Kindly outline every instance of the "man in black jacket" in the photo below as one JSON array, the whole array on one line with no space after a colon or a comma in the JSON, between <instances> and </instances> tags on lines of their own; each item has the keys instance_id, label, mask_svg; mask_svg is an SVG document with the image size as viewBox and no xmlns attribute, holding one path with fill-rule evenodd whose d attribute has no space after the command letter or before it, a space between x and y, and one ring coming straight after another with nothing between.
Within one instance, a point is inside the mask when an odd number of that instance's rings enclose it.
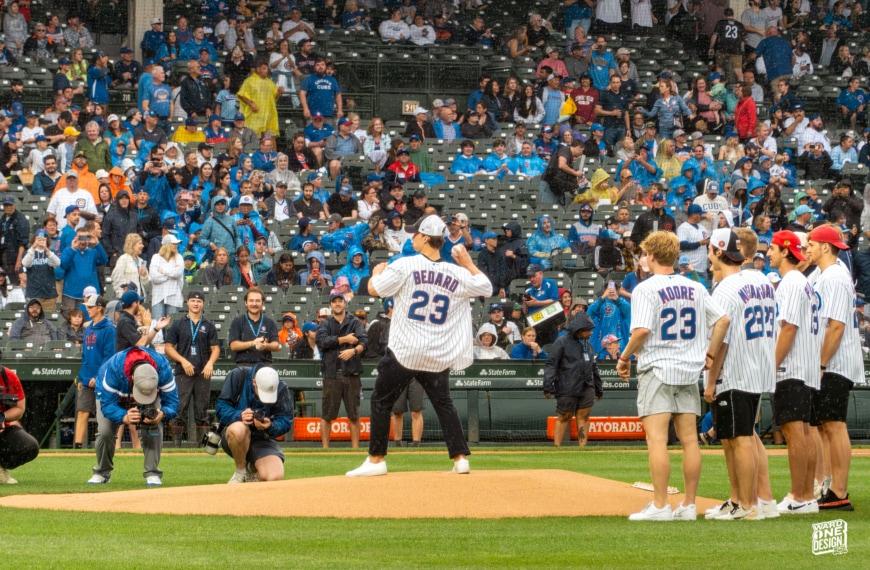
<instances>
[{"instance_id":1,"label":"man in black jacket","mask_svg":"<svg viewBox=\"0 0 870 570\"><path fill-rule=\"evenodd\" d=\"M555 393L557 401L556 411L558 415L554 431L554 446L560 446L572 416L576 416L579 446L585 446L588 438L588 426L590 411L595 401L599 401L603 395L603 384L595 361L594 350L588 340L591 336L594 325L589 316L584 312L578 312L566 329L568 334L559 337L553 345L544 371L543 388L545 397L549 399Z\"/></svg>"},{"instance_id":2,"label":"man in black jacket","mask_svg":"<svg viewBox=\"0 0 870 570\"><path fill-rule=\"evenodd\" d=\"M180 102L181 106L190 117L207 117L211 115L213 106L212 95L207 83L200 78L201 70L199 62L191 60L187 63L188 69L188 75L183 78L180 84Z\"/></svg>"},{"instance_id":3,"label":"man in black jacket","mask_svg":"<svg viewBox=\"0 0 870 570\"><path fill-rule=\"evenodd\" d=\"M16 202L14 196L8 194L3 197L2 203L3 207L3 214L0 218L0 262L9 279L16 286L20 284L18 275L18 271L22 266L22 258L29 244L30 232L30 226L26 217L16 209Z\"/></svg>"},{"instance_id":4,"label":"man in black jacket","mask_svg":"<svg viewBox=\"0 0 870 570\"><path fill-rule=\"evenodd\" d=\"M329 448L332 421L337 418L340 406L343 400L350 427L351 444L354 449L359 447L360 424L359 413L361 389L360 375L362 371L361 355L366 351L368 341L365 328L357 318L346 312L346 301L341 294L335 293L330 295L329 302L332 314L320 323L316 336L316 343L322 357L323 391L322 402L323 410L320 428L322 447Z\"/></svg>"},{"instance_id":5,"label":"man in black jacket","mask_svg":"<svg viewBox=\"0 0 870 570\"><path fill-rule=\"evenodd\" d=\"M861 233L861 215L864 206L862 198L853 194L851 179L845 178L838 182L832 191L832 197L825 202L822 207L822 213L827 216L833 212L838 211L845 215L846 221L846 227L850 230L857 227L857 233L844 232L844 238L848 240L851 249L857 246L857 240Z\"/></svg>"},{"instance_id":6,"label":"man in black jacket","mask_svg":"<svg viewBox=\"0 0 870 570\"><path fill-rule=\"evenodd\" d=\"M526 270L530 260L529 250L523 237L521 225L517 222L509 222L503 225L503 230L507 239L504 244L500 247L499 252L505 257L507 274L506 277L508 286L513 279L524 279L526 276Z\"/></svg>"},{"instance_id":7,"label":"man in black jacket","mask_svg":"<svg viewBox=\"0 0 870 570\"><path fill-rule=\"evenodd\" d=\"M676 223L673 217L666 213L664 209L665 203L665 196L661 193L655 193L652 198L652 208L640 216L632 229L631 240L637 244L641 243L651 232L659 230L676 233Z\"/></svg>"},{"instance_id":8,"label":"man in black jacket","mask_svg":"<svg viewBox=\"0 0 870 570\"><path fill-rule=\"evenodd\" d=\"M124 245L128 234L138 233L139 225L139 219L136 213L131 208L131 200L128 191L122 190L117 193L114 205L106 215L103 222L102 244L109 258L109 267L114 268L118 257L124 253Z\"/></svg>"},{"instance_id":9,"label":"man in black jacket","mask_svg":"<svg viewBox=\"0 0 870 570\"><path fill-rule=\"evenodd\" d=\"M159 212L153 207L149 205L150 195L146 188L143 184L139 189L138 193L135 194L136 202L134 206L134 212L138 220L138 232L146 246L152 239L161 235L162 224L160 218Z\"/></svg>"},{"instance_id":10,"label":"man in black jacket","mask_svg":"<svg viewBox=\"0 0 870 570\"><path fill-rule=\"evenodd\" d=\"M503 251L497 250L498 237L496 233L491 231L486 231L482 237L486 247L480 251L477 260L477 264L480 269L490 280L493 286L493 290L501 297L505 297L510 283L508 275L507 259Z\"/></svg>"}]
</instances>

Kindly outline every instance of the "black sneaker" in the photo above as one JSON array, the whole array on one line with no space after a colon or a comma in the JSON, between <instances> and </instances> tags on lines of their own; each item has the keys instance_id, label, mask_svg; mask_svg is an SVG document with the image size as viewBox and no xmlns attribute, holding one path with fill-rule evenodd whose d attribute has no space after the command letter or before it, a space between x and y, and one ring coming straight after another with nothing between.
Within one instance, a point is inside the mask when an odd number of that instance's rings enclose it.
<instances>
[{"instance_id":1,"label":"black sneaker","mask_svg":"<svg viewBox=\"0 0 870 570\"><path fill-rule=\"evenodd\" d=\"M829 488L818 502L818 508L821 510L831 510L854 511L854 507L849 499L849 495L848 492L845 498L838 498Z\"/></svg>"}]
</instances>

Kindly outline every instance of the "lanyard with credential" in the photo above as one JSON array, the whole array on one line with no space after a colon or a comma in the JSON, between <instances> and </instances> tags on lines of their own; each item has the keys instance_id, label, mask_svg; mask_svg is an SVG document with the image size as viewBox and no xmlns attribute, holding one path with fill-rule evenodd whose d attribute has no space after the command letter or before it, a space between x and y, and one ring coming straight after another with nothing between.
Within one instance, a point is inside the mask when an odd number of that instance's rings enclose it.
<instances>
[{"instance_id":1,"label":"lanyard with credential","mask_svg":"<svg viewBox=\"0 0 870 570\"><path fill-rule=\"evenodd\" d=\"M192 356L197 356L197 352L196 339L198 335L200 325L202 321L202 317L200 317L195 326L192 320L189 320L191 328L191 345L190 352Z\"/></svg>"},{"instance_id":2,"label":"lanyard with credential","mask_svg":"<svg viewBox=\"0 0 870 570\"><path fill-rule=\"evenodd\" d=\"M246 314L245 317L255 339L258 337L258 331L260 331L262 327L263 319L264 318L261 314L261 317L256 328L254 327L252 322Z\"/></svg>"}]
</instances>

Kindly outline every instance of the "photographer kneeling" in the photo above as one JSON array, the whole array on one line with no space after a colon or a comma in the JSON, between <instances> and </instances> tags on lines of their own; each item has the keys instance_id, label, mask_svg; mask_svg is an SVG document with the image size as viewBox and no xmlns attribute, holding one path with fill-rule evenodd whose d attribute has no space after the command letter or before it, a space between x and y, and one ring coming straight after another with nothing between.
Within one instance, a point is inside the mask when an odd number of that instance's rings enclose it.
<instances>
[{"instance_id":1,"label":"photographer kneeling","mask_svg":"<svg viewBox=\"0 0 870 570\"><path fill-rule=\"evenodd\" d=\"M215 411L220 423L221 448L234 459L236 470L228 483L232 484L250 481L269 481L282 480L284 476L284 455L275 439L289 431L292 426L294 406L291 390L279 379L276 369L256 364L254 367L237 367L228 374L218 398Z\"/></svg>"},{"instance_id":2,"label":"photographer kneeling","mask_svg":"<svg viewBox=\"0 0 870 570\"><path fill-rule=\"evenodd\" d=\"M25 395L20 381L15 372L4 367L0 367L0 380L2 384L0 388L0 484L17 484L16 480L10 476L7 470L16 468L35 459L39 452L39 445L36 439L23 430L19 422L25 412Z\"/></svg>"},{"instance_id":3,"label":"photographer kneeling","mask_svg":"<svg viewBox=\"0 0 870 570\"><path fill-rule=\"evenodd\" d=\"M115 437L118 428L123 424L137 427L143 448L146 486L151 487L161 486L163 473L158 467L162 449L163 431L163 419L171 420L178 414L178 392L171 366L167 358L153 349L145 347L131 347L114 355L101 366L96 376L96 386L98 431L95 445L98 464L93 470L93 476L88 480L87 484L101 484L109 482L114 467Z\"/></svg>"}]
</instances>

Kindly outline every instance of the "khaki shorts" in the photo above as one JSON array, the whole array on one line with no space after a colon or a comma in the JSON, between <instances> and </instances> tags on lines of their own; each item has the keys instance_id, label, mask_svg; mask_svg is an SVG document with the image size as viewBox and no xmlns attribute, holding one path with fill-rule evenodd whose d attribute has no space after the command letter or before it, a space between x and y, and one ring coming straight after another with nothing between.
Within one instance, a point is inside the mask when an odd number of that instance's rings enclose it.
<instances>
[{"instance_id":1,"label":"khaki shorts","mask_svg":"<svg viewBox=\"0 0 870 570\"><path fill-rule=\"evenodd\" d=\"M688 413L700 415L700 395L697 383L690 385L672 385L664 384L661 379L657 378L652 370L638 375L638 389L637 402L638 414L641 418L661 413L680 414Z\"/></svg>"}]
</instances>

